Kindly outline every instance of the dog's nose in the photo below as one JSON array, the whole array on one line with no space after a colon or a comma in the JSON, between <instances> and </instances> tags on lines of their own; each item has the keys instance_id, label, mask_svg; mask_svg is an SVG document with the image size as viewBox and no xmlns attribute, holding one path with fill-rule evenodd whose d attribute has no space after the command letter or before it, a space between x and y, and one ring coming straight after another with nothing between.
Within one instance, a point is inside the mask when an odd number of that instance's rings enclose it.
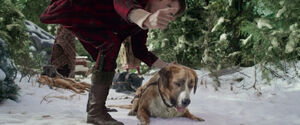
<instances>
[{"instance_id":1,"label":"dog's nose","mask_svg":"<svg viewBox=\"0 0 300 125\"><path fill-rule=\"evenodd\" d=\"M186 99L182 100L183 107L184 106L188 106L190 103L191 102L190 99Z\"/></svg>"}]
</instances>

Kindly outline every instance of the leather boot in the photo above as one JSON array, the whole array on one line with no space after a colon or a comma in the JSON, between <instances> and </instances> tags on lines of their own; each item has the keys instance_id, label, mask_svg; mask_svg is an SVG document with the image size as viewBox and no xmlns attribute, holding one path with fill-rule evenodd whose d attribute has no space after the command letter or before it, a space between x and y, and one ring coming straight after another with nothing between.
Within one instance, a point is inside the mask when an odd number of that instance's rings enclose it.
<instances>
[{"instance_id":1,"label":"leather boot","mask_svg":"<svg viewBox=\"0 0 300 125\"><path fill-rule=\"evenodd\" d=\"M118 110L114 108L109 108L105 106L105 110L108 112L118 112ZM91 93L89 93L88 96L88 101L86 111L87 113L89 110L89 100L91 100Z\"/></svg>"},{"instance_id":2,"label":"leather boot","mask_svg":"<svg viewBox=\"0 0 300 125\"><path fill-rule=\"evenodd\" d=\"M123 123L116 120L111 117L109 113L108 115L105 105L105 103L107 98L114 74L114 72L106 72L94 71L92 75L91 81L92 83L89 96L87 107L87 112L88 114L87 119L87 123L91 123L95 125L123 125Z\"/></svg>"}]
</instances>

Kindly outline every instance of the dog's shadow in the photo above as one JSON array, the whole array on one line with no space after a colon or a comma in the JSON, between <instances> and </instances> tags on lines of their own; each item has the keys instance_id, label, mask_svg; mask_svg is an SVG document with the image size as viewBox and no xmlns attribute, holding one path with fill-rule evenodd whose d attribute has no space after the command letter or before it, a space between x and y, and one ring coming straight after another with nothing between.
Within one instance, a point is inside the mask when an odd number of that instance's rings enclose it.
<instances>
[{"instance_id":1,"label":"dog's shadow","mask_svg":"<svg viewBox=\"0 0 300 125\"><path fill-rule=\"evenodd\" d=\"M150 117L151 125L168 125L176 123L174 124L178 125L176 124L181 125L191 125L198 124L196 125L200 124L199 121L192 120L188 118L184 117L178 117L168 118L154 117Z\"/></svg>"}]
</instances>

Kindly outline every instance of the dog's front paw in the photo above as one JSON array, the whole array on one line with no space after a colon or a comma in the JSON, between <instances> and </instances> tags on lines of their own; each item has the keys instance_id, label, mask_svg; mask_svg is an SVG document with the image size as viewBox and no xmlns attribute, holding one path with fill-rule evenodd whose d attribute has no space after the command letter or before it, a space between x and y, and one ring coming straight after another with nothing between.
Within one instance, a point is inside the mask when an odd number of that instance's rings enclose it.
<instances>
[{"instance_id":1,"label":"dog's front paw","mask_svg":"<svg viewBox=\"0 0 300 125\"><path fill-rule=\"evenodd\" d=\"M130 116L136 116L136 112L132 111L131 111L127 114Z\"/></svg>"},{"instance_id":2,"label":"dog's front paw","mask_svg":"<svg viewBox=\"0 0 300 125\"><path fill-rule=\"evenodd\" d=\"M200 121L202 122L205 121L205 120L199 117L195 117L191 119L195 120Z\"/></svg>"},{"instance_id":3,"label":"dog's front paw","mask_svg":"<svg viewBox=\"0 0 300 125\"><path fill-rule=\"evenodd\" d=\"M142 122L138 123L138 125L150 125L150 124L145 122Z\"/></svg>"}]
</instances>

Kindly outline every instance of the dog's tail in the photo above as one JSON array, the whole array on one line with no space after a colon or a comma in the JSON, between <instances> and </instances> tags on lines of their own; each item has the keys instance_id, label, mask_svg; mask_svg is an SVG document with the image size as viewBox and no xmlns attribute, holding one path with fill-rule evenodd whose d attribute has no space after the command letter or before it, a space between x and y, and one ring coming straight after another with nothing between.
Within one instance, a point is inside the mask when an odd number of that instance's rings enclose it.
<instances>
[{"instance_id":1,"label":"dog's tail","mask_svg":"<svg viewBox=\"0 0 300 125\"><path fill-rule=\"evenodd\" d=\"M107 107L113 108L117 108L116 107L118 108L125 109L132 109L132 104L127 104L129 105L107 105Z\"/></svg>"}]
</instances>

